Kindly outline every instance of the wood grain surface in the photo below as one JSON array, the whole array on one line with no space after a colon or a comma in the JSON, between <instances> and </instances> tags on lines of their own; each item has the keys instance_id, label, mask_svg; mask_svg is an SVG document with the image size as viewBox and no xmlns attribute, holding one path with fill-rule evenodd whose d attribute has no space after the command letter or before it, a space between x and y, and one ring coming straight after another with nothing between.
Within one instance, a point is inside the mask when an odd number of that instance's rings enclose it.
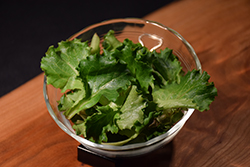
<instances>
[{"instance_id":1,"label":"wood grain surface","mask_svg":"<svg viewBox=\"0 0 250 167\"><path fill-rule=\"evenodd\" d=\"M146 19L157 21L179 32L194 48L201 62L203 69L209 73L218 90L218 95L210 107L210 110L202 113L195 111L182 130L168 146L168 154L161 155L161 159L152 160L155 164L149 163L150 166L158 166L185 167L248 167L250 164L250 20L250 0L183 0L181 1L175 1L146 16ZM76 167L81 166L91 166L77 161L77 149L78 143L59 128L50 116L47 110L43 97L42 89L43 81L43 73L0 99L0 167L25 166L72 166Z\"/></svg>"}]
</instances>

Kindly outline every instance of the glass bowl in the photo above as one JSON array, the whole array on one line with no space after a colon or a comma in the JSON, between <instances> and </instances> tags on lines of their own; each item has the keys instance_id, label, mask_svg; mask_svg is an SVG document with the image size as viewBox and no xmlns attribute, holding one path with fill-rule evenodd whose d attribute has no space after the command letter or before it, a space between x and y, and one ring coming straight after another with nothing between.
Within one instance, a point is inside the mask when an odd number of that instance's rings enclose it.
<instances>
[{"instance_id":1,"label":"glass bowl","mask_svg":"<svg viewBox=\"0 0 250 167\"><path fill-rule=\"evenodd\" d=\"M161 51L167 47L173 49L173 53L178 57L182 64L184 71L195 69L202 70L200 62L193 48L181 35L172 29L154 21L145 20L136 18L126 18L124 19L115 19L106 21L92 25L84 29L70 37L69 40L76 38L82 39L82 41L90 41L95 32L98 34L102 41L105 34L111 29L115 31L115 35L118 40L123 41L126 37L135 43L139 42L151 50ZM185 111L183 116L169 131L146 142L126 145L122 146L117 146L105 145L94 143L77 135L73 129L70 122L64 117L63 113L58 110L57 103L62 95L59 89L57 89L50 85L47 85L45 75L43 90L45 100L49 113L60 128L69 135L88 149L104 156L113 158L120 157L130 157L145 154L157 149L170 142L182 128L194 111L194 109L189 109Z\"/></svg>"}]
</instances>

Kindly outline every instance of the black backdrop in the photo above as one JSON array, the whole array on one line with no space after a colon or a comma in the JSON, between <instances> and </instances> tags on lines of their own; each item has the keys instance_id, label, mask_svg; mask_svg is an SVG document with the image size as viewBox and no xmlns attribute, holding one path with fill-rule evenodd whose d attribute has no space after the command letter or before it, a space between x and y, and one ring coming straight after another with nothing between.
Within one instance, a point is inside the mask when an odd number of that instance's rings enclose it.
<instances>
[{"instance_id":1,"label":"black backdrop","mask_svg":"<svg viewBox=\"0 0 250 167\"><path fill-rule=\"evenodd\" d=\"M125 0L121 1L117 0L67 0L20 0L16 1L10 0L0 0L0 97L6 94L41 73L40 64L41 58L47 50L50 45L54 45L58 42L66 39L70 36L88 25L109 19L129 17L136 17L140 18L153 11L173 1L174 0Z\"/></svg>"}]
</instances>

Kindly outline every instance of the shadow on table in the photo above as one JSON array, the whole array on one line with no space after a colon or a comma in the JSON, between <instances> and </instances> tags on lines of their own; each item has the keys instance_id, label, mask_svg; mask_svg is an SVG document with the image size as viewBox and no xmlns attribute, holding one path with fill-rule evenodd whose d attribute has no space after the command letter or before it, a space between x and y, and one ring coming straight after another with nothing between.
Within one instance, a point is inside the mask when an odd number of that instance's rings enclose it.
<instances>
[{"instance_id":1,"label":"shadow on table","mask_svg":"<svg viewBox=\"0 0 250 167\"><path fill-rule=\"evenodd\" d=\"M146 167L169 167L172 159L173 151L173 142L170 142L170 143L159 149L147 154L139 156L126 158L112 159L100 156L87 150L81 144L78 148L78 159L79 161L92 166L99 167L137 167L141 166Z\"/></svg>"}]
</instances>

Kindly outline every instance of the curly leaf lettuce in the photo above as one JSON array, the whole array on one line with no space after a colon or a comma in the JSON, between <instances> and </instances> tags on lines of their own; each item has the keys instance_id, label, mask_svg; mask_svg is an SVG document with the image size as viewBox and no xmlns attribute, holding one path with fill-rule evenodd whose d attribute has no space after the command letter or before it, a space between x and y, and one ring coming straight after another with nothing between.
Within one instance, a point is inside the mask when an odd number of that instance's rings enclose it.
<instances>
[{"instance_id":1,"label":"curly leaf lettuce","mask_svg":"<svg viewBox=\"0 0 250 167\"><path fill-rule=\"evenodd\" d=\"M137 87L136 86L132 86L132 88L128 96L126 101L122 107L121 109L121 113L119 116L120 119L117 120L117 124L120 130L128 129L132 129L132 128L136 122L143 123L144 115L143 109L146 107L146 103L142 97L142 96L137 93L136 91Z\"/></svg>"},{"instance_id":2,"label":"curly leaf lettuce","mask_svg":"<svg viewBox=\"0 0 250 167\"><path fill-rule=\"evenodd\" d=\"M95 113L91 116L86 119L85 122L81 123L82 124L74 125L73 127L78 135L82 135L86 138L93 141L100 143L103 142L107 142L108 139L106 134L108 133L106 132L116 133L118 132L118 128L116 124L115 123L116 115L119 111L118 110L114 110L109 106L103 106L101 107L97 107L96 110L99 111Z\"/></svg>"},{"instance_id":3,"label":"curly leaf lettuce","mask_svg":"<svg viewBox=\"0 0 250 167\"><path fill-rule=\"evenodd\" d=\"M56 88L60 88L63 93L62 97L58 102L58 109L64 113L65 117L72 121L73 127L78 135L82 135L89 140L98 143L114 145L122 145L132 143L144 142L164 133L172 127L183 115L183 111L187 108L194 108L200 111L209 110L209 106L212 102L217 94L217 90L212 82L208 82L210 77L205 71L201 74L199 70L190 71L185 74L182 70L181 63L169 47L163 50L150 52L147 48L138 43L133 43L130 39L125 39L122 43L117 39L113 30L110 30L104 37L102 44L97 34L94 35L88 47L88 41L82 42L77 39L70 41L64 41L59 43L57 48L51 46L46 53L46 56L42 58L41 67L47 77L47 84L51 84Z\"/></svg>"},{"instance_id":4,"label":"curly leaf lettuce","mask_svg":"<svg viewBox=\"0 0 250 167\"><path fill-rule=\"evenodd\" d=\"M199 71L195 70L192 70L194 71L189 71L185 76L181 77L180 83L179 84L175 83L171 83L162 88L155 89L152 94L153 96L154 101L158 104L159 107L168 108L194 108L200 111L209 110L209 106L214 99L214 98L217 94L217 89L215 88L213 83L208 83L208 81L210 77L207 73L208 72L203 72L201 75Z\"/></svg>"},{"instance_id":5,"label":"curly leaf lettuce","mask_svg":"<svg viewBox=\"0 0 250 167\"><path fill-rule=\"evenodd\" d=\"M47 83L52 85L56 88L57 88L61 89L63 93L64 92L69 89L83 89L83 84L80 78L78 78L79 74L79 72L77 68L81 60L85 59L89 54L90 52L90 48L87 43L88 42L82 42L78 39L74 39L73 41L63 41L59 43L57 49L53 46L49 47L48 51L46 52L46 56L42 58L41 63L41 69L44 71L47 78Z\"/></svg>"},{"instance_id":6,"label":"curly leaf lettuce","mask_svg":"<svg viewBox=\"0 0 250 167\"><path fill-rule=\"evenodd\" d=\"M127 39L125 39L123 45L124 45L119 56L120 61L122 64L126 64L131 73L137 80L140 85L141 89L146 92L148 91L149 86L153 84L153 82L154 78L152 74L153 70L152 66L148 65L147 62L144 62L139 59L138 60L138 56L142 56L142 54L140 54L143 47L139 44L135 44L131 41ZM150 54L148 50L147 49L147 53Z\"/></svg>"}]
</instances>

